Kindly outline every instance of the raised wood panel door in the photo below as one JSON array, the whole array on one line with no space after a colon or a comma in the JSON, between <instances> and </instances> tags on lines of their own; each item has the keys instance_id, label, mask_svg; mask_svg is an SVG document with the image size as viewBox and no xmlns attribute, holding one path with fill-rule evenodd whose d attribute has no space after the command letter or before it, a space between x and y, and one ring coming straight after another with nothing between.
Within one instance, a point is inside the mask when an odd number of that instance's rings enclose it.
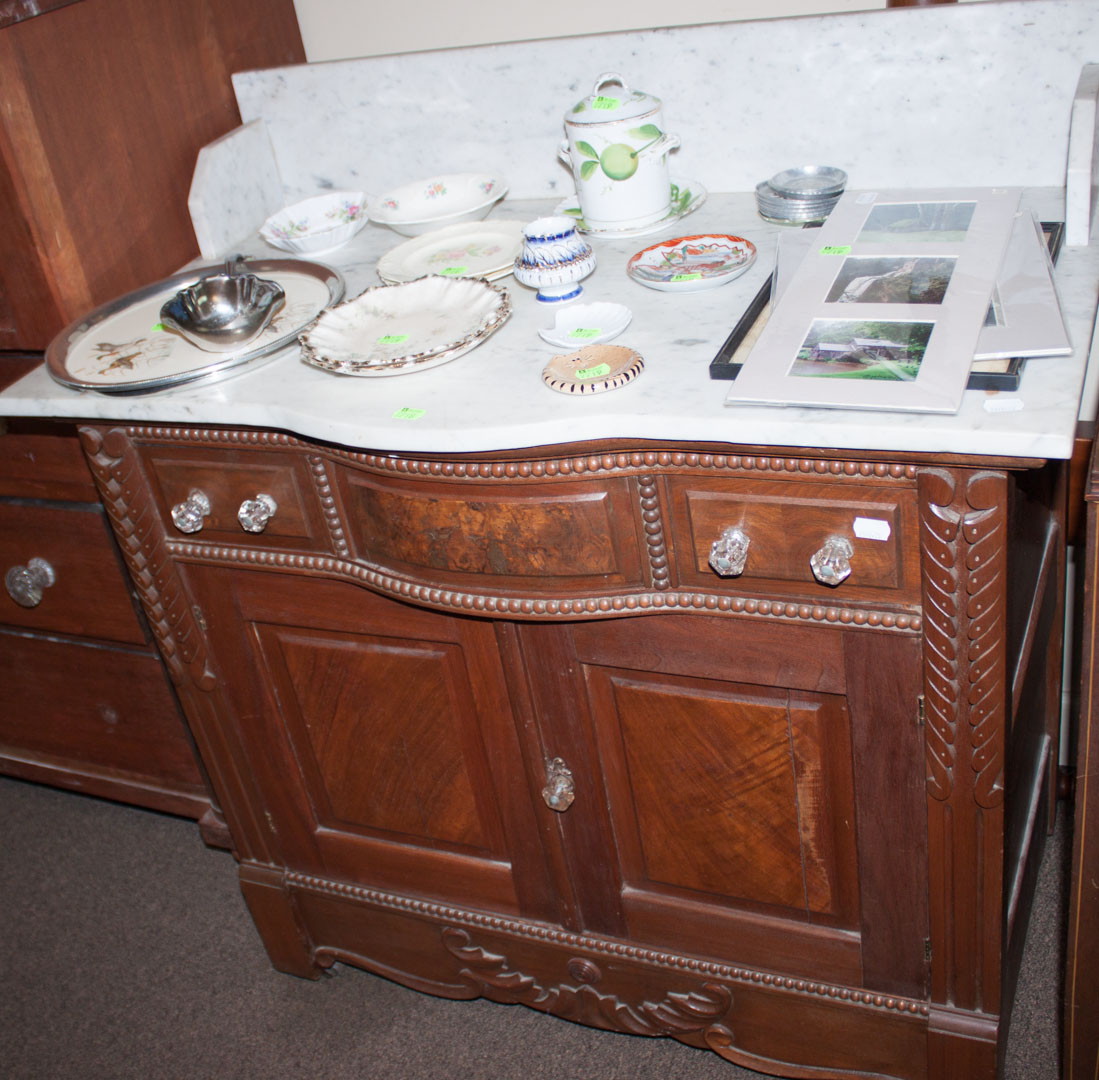
<instances>
[{"instance_id":1,"label":"raised wood panel door","mask_svg":"<svg viewBox=\"0 0 1099 1080\"><path fill-rule=\"evenodd\" d=\"M239 739L245 767L253 774L283 858L296 870L388 891L498 911L552 916L545 869L533 824L529 788L491 623L415 609L346 584L265 574L192 569L219 662L230 675L223 683L240 719Z\"/></svg>"},{"instance_id":2,"label":"raised wood panel door","mask_svg":"<svg viewBox=\"0 0 1099 1080\"><path fill-rule=\"evenodd\" d=\"M572 688L535 685L540 715L563 708L574 715L571 727L590 725L589 745L574 737L567 749L580 758L574 770L582 792L568 812L603 818L586 829L571 825L574 880L592 876L587 867L610 856L615 872L603 874L604 887L617 893L588 909L615 913L625 936L702 955L735 956L738 962L796 974L812 970L857 984L862 975L858 935L859 903L850 725L838 660L839 638L819 632L811 639L715 620L670 617L575 625L567 631L569 657L557 665L577 673ZM534 667L549 650L550 631L532 628L525 633L528 666ZM606 850L584 851L584 842L601 843Z\"/></svg>"}]
</instances>

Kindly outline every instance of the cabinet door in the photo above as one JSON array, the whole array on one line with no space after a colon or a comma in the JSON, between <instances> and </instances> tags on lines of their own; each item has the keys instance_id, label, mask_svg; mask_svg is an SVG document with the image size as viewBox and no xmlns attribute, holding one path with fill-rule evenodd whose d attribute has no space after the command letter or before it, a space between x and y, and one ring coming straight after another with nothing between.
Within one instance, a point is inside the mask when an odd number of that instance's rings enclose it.
<instances>
[{"instance_id":1,"label":"cabinet door","mask_svg":"<svg viewBox=\"0 0 1099 1080\"><path fill-rule=\"evenodd\" d=\"M589 729L587 750L574 741L570 752L593 760L577 766L598 793L582 805L582 814L605 813L602 829L612 849L619 930L635 940L728 957L772 970L797 973L807 969L857 981L861 973L858 936L859 900L850 728L837 635L815 631L774 632L728 621L669 617L577 625L568 633L577 670L570 708ZM536 631L528 634L528 656L547 652Z\"/></svg>"},{"instance_id":2,"label":"cabinet door","mask_svg":"<svg viewBox=\"0 0 1099 1080\"><path fill-rule=\"evenodd\" d=\"M393 892L499 911L552 917L542 853L537 841L526 773L491 623L416 609L344 583L253 572L193 569L188 573L206 620L221 681L234 709L241 765L255 778L265 815L286 865L304 872Z\"/></svg>"}]
</instances>

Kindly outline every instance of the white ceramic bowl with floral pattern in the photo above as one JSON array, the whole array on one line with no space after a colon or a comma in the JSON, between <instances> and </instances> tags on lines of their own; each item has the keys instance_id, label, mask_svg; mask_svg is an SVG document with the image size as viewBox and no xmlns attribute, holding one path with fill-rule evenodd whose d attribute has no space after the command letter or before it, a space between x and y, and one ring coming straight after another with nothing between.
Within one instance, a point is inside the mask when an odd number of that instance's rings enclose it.
<instances>
[{"instance_id":1,"label":"white ceramic bowl with floral pattern","mask_svg":"<svg viewBox=\"0 0 1099 1080\"><path fill-rule=\"evenodd\" d=\"M499 175L486 173L453 173L418 180L401 186L370 200L370 218L405 236L418 236L443 226L484 219L495 205L506 193L508 185Z\"/></svg>"},{"instance_id":2,"label":"white ceramic bowl with floral pattern","mask_svg":"<svg viewBox=\"0 0 1099 1080\"><path fill-rule=\"evenodd\" d=\"M336 191L312 197L287 207L268 218L259 231L262 238L276 248L298 255L318 255L332 251L344 245L366 225L368 218L366 197L362 191Z\"/></svg>"}]
</instances>

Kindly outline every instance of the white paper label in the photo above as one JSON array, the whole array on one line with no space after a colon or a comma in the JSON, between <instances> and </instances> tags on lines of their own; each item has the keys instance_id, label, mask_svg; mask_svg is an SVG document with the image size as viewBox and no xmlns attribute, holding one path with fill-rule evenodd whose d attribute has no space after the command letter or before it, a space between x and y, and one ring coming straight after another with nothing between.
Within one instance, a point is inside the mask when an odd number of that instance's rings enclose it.
<instances>
[{"instance_id":1,"label":"white paper label","mask_svg":"<svg viewBox=\"0 0 1099 1080\"><path fill-rule=\"evenodd\" d=\"M863 517L856 517L853 524L853 530L857 538L884 541L889 540L891 533L891 527L888 521Z\"/></svg>"},{"instance_id":2,"label":"white paper label","mask_svg":"<svg viewBox=\"0 0 1099 1080\"><path fill-rule=\"evenodd\" d=\"M1019 411L1024 408L1024 403L1021 399L1013 397L987 397L983 403L983 407L986 412L993 413L1001 413Z\"/></svg>"}]
</instances>

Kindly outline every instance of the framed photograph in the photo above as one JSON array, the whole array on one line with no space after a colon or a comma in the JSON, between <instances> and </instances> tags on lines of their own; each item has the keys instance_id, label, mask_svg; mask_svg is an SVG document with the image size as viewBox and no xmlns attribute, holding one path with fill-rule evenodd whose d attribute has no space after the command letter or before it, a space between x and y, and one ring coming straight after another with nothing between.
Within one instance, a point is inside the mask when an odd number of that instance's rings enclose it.
<instances>
[{"instance_id":1,"label":"framed photograph","mask_svg":"<svg viewBox=\"0 0 1099 1080\"><path fill-rule=\"evenodd\" d=\"M709 375L712 380L730 381L736 378L744 361L769 318L773 301L777 299L780 278L785 260L789 257L799 261L811 240L802 230L783 235L779 246L776 271L766 280L736 323L709 366ZM1018 389L1027 362L1024 355L1008 355L989 359L975 359L971 366L966 388L970 390L996 390L1013 391ZM1051 265L1055 265L1063 242L1065 226L1063 222L1040 222L1038 228ZM986 328L982 332L978 348L984 345L988 326L996 325L991 303L990 315L986 316Z\"/></svg>"},{"instance_id":2,"label":"framed photograph","mask_svg":"<svg viewBox=\"0 0 1099 1080\"><path fill-rule=\"evenodd\" d=\"M1019 204L1018 189L977 189L846 193L814 236L727 394L726 404L760 404L919 411L951 413L959 407Z\"/></svg>"}]
</instances>

